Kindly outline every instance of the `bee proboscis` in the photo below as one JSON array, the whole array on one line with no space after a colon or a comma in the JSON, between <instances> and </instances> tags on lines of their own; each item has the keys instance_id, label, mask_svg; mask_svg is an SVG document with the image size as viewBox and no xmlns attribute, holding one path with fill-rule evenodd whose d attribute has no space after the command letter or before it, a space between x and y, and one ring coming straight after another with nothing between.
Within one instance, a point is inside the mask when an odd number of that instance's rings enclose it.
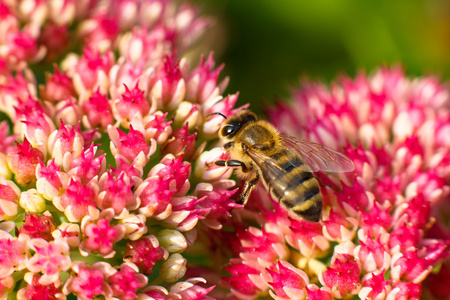
<instances>
[{"instance_id":1,"label":"bee proboscis","mask_svg":"<svg viewBox=\"0 0 450 300\"><path fill-rule=\"evenodd\" d=\"M226 119L219 130L219 136L225 140L224 149L228 152L231 159L215 161L217 166L237 167L237 176L247 181L238 201L245 205L253 188L261 180L273 199L277 201L295 217L299 216L309 221L318 222L321 216L322 208L322 197L318 180L314 176L313 172L321 171L332 172L349 172L354 170L354 164L348 157L323 145L282 134L270 123L264 120L258 120L255 114L245 109L228 118L217 112Z\"/></svg>"}]
</instances>

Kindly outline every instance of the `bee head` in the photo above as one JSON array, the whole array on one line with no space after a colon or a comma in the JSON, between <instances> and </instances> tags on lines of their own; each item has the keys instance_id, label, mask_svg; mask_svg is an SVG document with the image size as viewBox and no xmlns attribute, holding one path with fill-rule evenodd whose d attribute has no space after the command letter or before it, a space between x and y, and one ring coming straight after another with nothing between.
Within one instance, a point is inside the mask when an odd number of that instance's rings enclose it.
<instances>
[{"instance_id":1,"label":"bee head","mask_svg":"<svg viewBox=\"0 0 450 300\"><path fill-rule=\"evenodd\" d=\"M219 135L222 137L231 138L244 126L251 122L255 122L257 118L255 114L250 111L245 109L238 112L237 114L226 119L219 132Z\"/></svg>"}]
</instances>

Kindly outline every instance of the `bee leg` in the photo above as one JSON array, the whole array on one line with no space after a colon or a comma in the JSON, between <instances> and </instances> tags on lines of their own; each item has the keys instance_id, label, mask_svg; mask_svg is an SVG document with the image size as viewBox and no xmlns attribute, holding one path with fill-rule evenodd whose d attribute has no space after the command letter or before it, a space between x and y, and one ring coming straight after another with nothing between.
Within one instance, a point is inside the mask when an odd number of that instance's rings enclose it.
<instances>
[{"instance_id":1,"label":"bee leg","mask_svg":"<svg viewBox=\"0 0 450 300\"><path fill-rule=\"evenodd\" d=\"M254 186L258 183L259 179L259 174L257 171L256 174L254 178L247 182L246 183L243 191L239 197L237 203L245 205L247 202L250 194ZM240 167L243 173L247 173L253 170L252 166L248 167L243 162L236 160L229 160L227 161L221 160L215 162L215 164L219 166L234 167Z\"/></svg>"},{"instance_id":2,"label":"bee leg","mask_svg":"<svg viewBox=\"0 0 450 300\"><path fill-rule=\"evenodd\" d=\"M246 205L247 202L250 194L255 185L258 183L259 179L259 174L260 173L256 172L256 176L251 180L247 182L246 183L246 184L243 191L239 197L237 203L241 204Z\"/></svg>"},{"instance_id":3,"label":"bee leg","mask_svg":"<svg viewBox=\"0 0 450 300\"><path fill-rule=\"evenodd\" d=\"M242 171L245 173L246 173L252 170L246 166L243 162L236 160L229 160L227 161L222 160L216 161L214 162L217 166L236 167L241 167Z\"/></svg>"}]
</instances>

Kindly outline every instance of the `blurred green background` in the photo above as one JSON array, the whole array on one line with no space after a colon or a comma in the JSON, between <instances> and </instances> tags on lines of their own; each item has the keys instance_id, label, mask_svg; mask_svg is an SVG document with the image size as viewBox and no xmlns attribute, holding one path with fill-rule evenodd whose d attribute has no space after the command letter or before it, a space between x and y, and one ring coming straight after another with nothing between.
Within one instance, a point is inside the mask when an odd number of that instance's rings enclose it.
<instances>
[{"instance_id":1,"label":"blurred green background","mask_svg":"<svg viewBox=\"0 0 450 300\"><path fill-rule=\"evenodd\" d=\"M445 80L450 77L450 0L382 0L374 1L352 0L218 0L191 0L200 6L203 12L216 18L216 23L212 33L207 38L216 55L216 63L225 63L225 68L222 74L231 77L226 93L240 92L239 104L250 102L253 111L261 113L262 104L287 97L290 88L299 86L299 77L306 76L315 79L328 82L341 73L352 75L362 70L370 72L380 65L401 64L408 75L436 74Z\"/></svg>"}]
</instances>

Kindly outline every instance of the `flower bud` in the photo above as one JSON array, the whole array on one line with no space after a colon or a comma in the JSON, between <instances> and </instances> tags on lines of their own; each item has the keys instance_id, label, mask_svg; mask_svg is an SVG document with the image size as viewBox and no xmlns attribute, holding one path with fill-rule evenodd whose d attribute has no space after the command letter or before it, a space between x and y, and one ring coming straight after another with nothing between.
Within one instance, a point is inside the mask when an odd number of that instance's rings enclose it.
<instances>
[{"instance_id":1,"label":"flower bud","mask_svg":"<svg viewBox=\"0 0 450 300\"><path fill-rule=\"evenodd\" d=\"M39 213L44 211L46 206L46 201L36 189L30 189L25 192L21 192L20 202L19 202L21 207L27 211L33 212L35 213Z\"/></svg>"},{"instance_id":2,"label":"flower bud","mask_svg":"<svg viewBox=\"0 0 450 300\"><path fill-rule=\"evenodd\" d=\"M28 97L24 96L14 107L16 115L14 127L14 131L20 136L25 136L33 148L36 148L43 153L44 158L47 153L47 143L50 135L55 129L55 125L54 123L40 102L28 93Z\"/></svg>"},{"instance_id":3,"label":"flower bud","mask_svg":"<svg viewBox=\"0 0 450 300\"><path fill-rule=\"evenodd\" d=\"M33 148L27 139L25 138L22 144L17 143L17 148L7 154L7 162L9 167L15 175L15 178L18 184L24 186L29 184L33 182L36 178L35 170L37 165L39 161L44 159L44 155L41 151L36 148Z\"/></svg>"},{"instance_id":4,"label":"flower bud","mask_svg":"<svg viewBox=\"0 0 450 300\"><path fill-rule=\"evenodd\" d=\"M202 117L200 108L201 108L199 104L192 103L190 102L184 101L179 104L174 117L174 126L178 128L183 126L184 124L188 123L188 129L191 130L200 125L202 120Z\"/></svg>"},{"instance_id":5,"label":"flower bud","mask_svg":"<svg viewBox=\"0 0 450 300\"><path fill-rule=\"evenodd\" d=\"M6 179L11 179L12 172L11 171L8 167L7 162L7 157L4 153L0 153L0 176L1 176Z\"/></svg>"},{"instance_id":6,"label":"flower bud","mask_svg":"<svg viewBox=\"0 0 450 300\"><path fill-rule=\"evenodd\" d=\"M181 297L181 299L208 299L204 296L208 293L215 287L213 286L204 289L203 285L207 282L204 278L200 277L196 277L194 278L190 278L185 281L178 282L170 288L170 293L175 294Z\"/></svg>"},{"instance_id":7,"label":"flower bud","mask_svg":"<svg viewBox=\"0 0 450 300\"><path fill-rule=\"evenodd\" d=\"M177 253L175 252L181 253L188 247L186 239L183 234L176 230L170 229L162 229L157 235L157 237L161 246L165 248L169 253Z\"/></svg>"},{"instance_id":8,"label":"flower bud","mask_svg":"<svg viewBox=\"0 0 450 300\"><path fill-rule=\"evenodd\" d=\"M112 141L111 146L111 151L115 157L118 153L122 155L131 162L136 159L142 151L144 158L149 158L153 151L149 144L146 141L143 133L138 130L135 130L131 125L129 132L125 133L118 128L111 126L108 129L108 133Z\"/></svg>"},{"instance_id":9,"label":"flower bud","mask_svg":"<svg viewBox=\"0 0 450 300\"><path fill-rule=\"evenodd\" d=\"M114 120L110 103L109 99L97 89L89 98L84 100L82 104L82 107L85 114L83 117L83 123L86 127L91 128L99 127L103 129L107 129L108 125L112 125Z\"/></svg>"},{"instance_id":10,"label":"flower bud","mask_svg":"<svg viewBox=\"0 0 450 300\"><path fill-rule=\"evenodd\" d=\"M306 293L305 286L309 283L309 279L307 274L303 271L295 267L289 263L284 261L278 261L277 265L271 268L266 268L267 274L261 276L267 277L269 285L273 288L273 292L271 291L270 293L274 298L279 299L296 299L300 300L302 299L306 299Z\"/></svg>"},{"instance_id":11,"label":"flower bud","mask_svg":"<svg viewBox=\"0 0 450 300\"><path fill-rule=\"evenodd\" d=\"M223 69L224 65L222 65L214 69L215 65L213 55L209 55L205 60L204 56L199 66L190 73L186 83L186 98L195 100L195 102L204 103L211 99L215 98L219 93L225 89L227 81L223 84L217 84L217 80L219 76L220 71Z\"/></svg>"},{"instance_id":12,"label":"flower bud","mask_svg":"<svg viewBox=\"0 0 450 300\"><path fill-rule=\"evenodd\" d=\"M44 101L57 102L72 96L74 97L76 96L76 92L73 86L72 79L63 72L61 72L57 66L54 66L54 74L45 73L45 85L39 85L39 93Z\"/></svg>"},{"instance_id":13,"label":"flower bud","mask_svg":"<svg viewBox=\"0 0 450 300\"><path fill-rule=\"evenodd\" d=\"M185 258L181 255L177 253L173 253L161 266L160 273L160 277L165 281L170 283L175 282L181 278L185 275L187 269L186 266L187 262Z\"/></svg>"},{"instance_id":14,"label":"flower bud","mask_svg":"<svg viewBox=\"0 0 450 300\"><path fill-rule=\"evenodd\" d=\"M68 49L70 45L70 38L71 38L68 26L64 24L53 22L48 22L43 25L41 34L39 38L39 42L44 46L47 52L45 57L46 61L53 61L58 59L62 53ZM64 5L60 5L66 7L71 5L66 3ZM56 14L51 14L56 18ZM47 10L47 8L44 9Z\"/></svg>"},{"instance_id":15,"label":"flower bud","mask_svg":"<svg viewBox=\"0 0 450 300\"><path fill-rule=\"evenodd\" d=\"M174 130L170 139L166 141L162 149L163 154L171 153L176 156L184 155L183 156L184 159L189 160L199 155L197 154L204 150L203 149L206 144L207 143L203 143L200 147L197 147L197 152L195 147L197 133L190 135L189 136L188 125L187 123L184 127L180 128Z\"/></svg>"},{"instance_id":16,"label":"flower bud","mask_svg":"<svg viewBox=\"0 0 450 300\"><path fill-rule=\"evenodd\" d=\"M119 219L119 223L123 225L125 229L125 238L130 240L133 241L137 240L147 233L148 229L146 225L145 227L146 217L142 214L129 214Z\"/></svg>"},{"instance_id":17,"label":"flower bud","mask_svg":"<svg viewBox=\"0 0 450 300\"><path fill-rule=\"evenodd\" d=\"M0 278L0 285L2 288L2 290L0 294L0 297L7 297L9 292L12 291L15 284L15 282L12 276L7 276L3 278Z\"/></svg>"},{"instance_id":18,"label":"flower bud","mask_svg":"<svg viewBox=\"0 0 450 300\"><path fill-rule=\"evenodd\" d=\"M335 253L331 261L331 266L324 272L319 274L319 279L322 284L332 290L333 297L338 298L344 298L345 296L356 295L361 288L360 275L362 269L352 255Z\"/></svg>"},{"instance_id":19,"label":"flower bud","mask_svg":"<svg viewBox=\"0 0 450 300\"><path fill-rule=\"evenodd\" d=\"M79 124L78 127L74 126L71 127L64 125L63 121L61 120L59 129L55 131L49 136L48 141L48 149L51 155L55 160L56 164L63 167L63 169L67 171L70 170L70 163L75 159L81 156L81 154L83 151L84 143L84 139L81 133Z\"/></svg>"},{"instance_id":20,"label":"flower bud","mask_svg":"<svg viewBox=\"0 0 450 300\"><path fill-rule=\"evenodd\" d=\"M113 106L113 110L115 114L115 119L126 120L132 120L138 116L142 117L141 118L149 113L150 109L149 101L145 96L145 91L139 88L139 82L137 82L134 88L130 90L126 84L125 87L125 92L122 93L121 97L114 102Z\"/></svg>"},{"instance_id":21,"label":"flower bud","mask_svg":"<svg viewBox=\"0 0 450 300\"><path fill-rule=\"evenodd\" d=\"M18 205L17 205L20 195L20 190L12 181L6 180L0 177L0 221L14 219L18 212Z\"/></svg>"},{"instance_id":22,"label":"flower bud","mask_svg":"<svg viewBox=\"0 0 450 300\"><path fill-rule=\"evenodd\" d=\"M167 121L166 123L166 118L168 114L167 112L165 113L157 112L150 117L145 125L145 137L148 139L152 138L159 144L164 144L172 132L172 121Z\"/></svg>"},{"instance_id":23,"label":"flower bud","mask_svg":"<svg viewBox=\"0 0 450 300\"><path fill-rule=\"evenodd\" d=\"M158 239L152 235L147 235L149 236L144 236L137 240L128 242L126 248L124 255L124 261L133 263L138 266L141 272L146 275L150 276L153 272L153 270L158 261L167 259L168 253L164 248L160 247Z\"/></svg>"},{"instance_id":24,"label":"flower bud","mask_svg":"<svg viewBox=\"0 0 450 300\"><path fill-rule=\"evenodd\" d=\"M181 75L180 68L180 63L173 55L164 57L161 64L157 66L149 83L149 86L151 86L150 97L157 101L158 108L171 111L176 108L181 101L185 98L185 93L186 89L185 82Z\"/></svg>"},{"instance_id":25,"label":"flower bud","mask_svg":"<svg viewBox=\"0 0 450 300\"><path fill-rule=\"evenodd\" d=\"M63 173L61 171L61 167L55 163L55 161L53 158L46 166L42 162L37 165L36 170L36 178L37 176L36 187L37 189L46 199L51 200L59 195L59 191L63 186L61 179Z\"/></svg>"},{"instance_id":26,"label":"flower bud","mask_svg":"<svg viewBox=\"0 0 450 300\"><path fill-rule=\"evenodd\" d=\"M79 224L71 223L62 223L56 230L52 232L52 236L56 239L59 238L63 238L68 244L72 249L78 247L80 243L80 236L81 234Z\"/></svg>"},{"instance_id":27,"label":"flower bud","mask_svg":"<svg viewBox=\"0 0 450 300\"><path fill-rule=\"evenodd\" d=\"M41 215L34 213L25 213L24 217L23 224L19 229L19 233L28 235L31 238L40 238L45 240L48 242L52 241L54 238L52 234L56 227L54 220L50 212L46 211Z\"/></svg>"},{"instance_id":28,"label":"flower bud","mask_svg":"<svg viewBox=\"0 0 450 300\"><path fill-rule=\"evenodd\" d=\"M93 47L86 47L82 56L77 60L70 61L67 59L63 64L74 71L73 78L74 86L78 94L83 94L88 93L99 87L101 91L106 90L109 83L108 77L107 75L113 64L114 56L112 51L106 51L103 54Z\"/></svg>"}]
</instances>

